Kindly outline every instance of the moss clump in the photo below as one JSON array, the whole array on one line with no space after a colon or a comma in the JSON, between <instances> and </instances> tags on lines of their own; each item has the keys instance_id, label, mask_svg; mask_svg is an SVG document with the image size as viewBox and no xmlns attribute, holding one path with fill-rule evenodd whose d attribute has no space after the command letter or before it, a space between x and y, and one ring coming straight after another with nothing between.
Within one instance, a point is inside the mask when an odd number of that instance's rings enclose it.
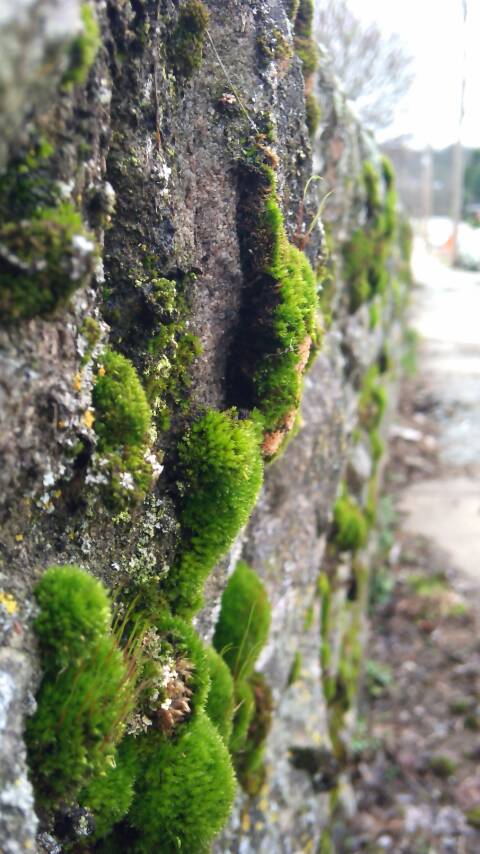
<instances>
[{"instance_id":1,"label":"moss clump","mask_svg":"<svg viewBox=\"0 0 480 854\"><path fill-rule=\"evenodd\" d=\"M170 413L173 409L185 412L189 409L187 392L191 383L191 364L202 351L198 338L188 331L189 299L189 287L192 281L192 276L185 276L174 280L158 276L152 259L144 258L145 273L136 282L142 284L144 290L148 295L148 301L158 321L155 332L148 341L143 375L146 393L152 409L153 418L160 431L168 430L170 426Z\"/></svg>"},{"instance_id":2,"label":"moss clump","mask_svg":"<svg viewBox=\"0 0 480 854\"><path fill-rule=\"evenodd\" d=\"M389 277L387 264L392 242L396 232L396 196L393 171L389 162L385 158L381 163L384 186L384 198L382 202L380 190L380 176L371 163L365 162L363 167L362 182L366 198L366 210L367 222L364 228L356 230L344 245L343 254L345 275L349 286L350 311L356 311L360 305L376 295L385 292Z\"/></svg>"},{"instance_id":3,"label":"moss clump","mask_svg":"<svg viewBox=\"0 0 480 854\"><path fill-rule=\"evenodd\" d=\"M84 1L81 6L81 16L83 27L83 32L73 40L69 50L69 66L62 79L62 85L65 89L69 89L76 85L84 83L87 77L101 44L100 34L98 22L89 3Z\"/></svg>"},{"instance_id":4,"label":"moss clump","mask_svg":"<svg viewBox=\"0 0 480 854\"><path fill-rule=\"evenodd\" d=\"M205 35L208 26L209 14L207 8L201 0L188 0L181 8L177 23L167 43L167 58L177 76L186 79L190 78L201 65Z\"/></svg>"},{"instance_id":5,"label":"moss clump","mask_svg":"<svg viewBox=\"0 0 480 854\"><path fill-rule=\"evenodd\" d=\"M288 687L298 681L301 675L302 667L302 657L301 653L297 651L295 654L290 671L288 679Z\"/></svg>"},{"instance_id":6,"label":"moss clump","mask_svg":"<svg viewBox=\"0 0 480 854\"><path fill-rule=\"evenodd\" d=\"M480 806L476 806L465 813L468 823L475 828L480 830Z\"/></svg>"},{"instance_id":7,"label":"moss clump","mask_svg":"<svg viewBox=\"0 0 480 854\"><path fill-rule=\"evenodd\" d=\"M368 523L359 505L348 495L344 489L343 493L336 501L334 507L334 522L333 539L341 551L356 551L364 545L366 541L368 533Z\"/></svg>"},{"instance_id":8,"label":"moss clump","mask_svg":"<svg viewBox=\"0 0 480 854\"><path fill-rule=\"evenodd\" d=\"M235 680L246 679L252 674L255 662L268 637L271 614L266 591L257 574L244 562L240 561L228 581L223 594L220 614L215 629L213 641L214 646L227 663Z\"/></svg>"},{"instance_id":9,"label":"moss clump","mask_svg":"<svg viewBox=\"0 0 480 854\"><path fill-rule=\"evenodd\" d=\"M114 508L120 508L130 501L137 501L142 499L149 487L152 479L152 466L145 458L149 450L149 433L151 426L151 411L144 391L133 364L124 355L106 349L99 359L99 368L93 392L93 402L95 409L94 427L98 438L98 451L108 462L110 481L104 492L104 497L107 504Z\"/></svg>"},{"instance_id":10,"label":"moss clump","mask_svg":"<svg viewBox=\"0 0 480 854\"><path fill-rule=\"evenodd\" d=\"M235 762L241 784L251 794L258 790L263 780L263 748L271 716L271 694L262 676L253 672L253 667L267 638L270 624L270 608L264 587L255 572L243 562L239 562L228 582L223 594L220 615L215 629L213 644L227 663L233 676L235 692L235 708L232 731L229 746L235 757Z\"/></svg>"},{"instance_id":11,"label":"moss clump","mask_svg":"<svg viewBox=\"0 0 480 854\"><path fill-rule=\"evenodd\" d=\"M94 840L103 839L127 813L134 798L134 788L139 766L139 758L135 740L127 737L120 744L117 750L114 767L110 767L102 774L94 777L80 793L78 799L80 805L89 809L94 815L95 828L93 836Z\"/></svg>"},{"instance_id":12,"label":"moss clump","mask_svg":"<svg viewBox=\"0 0 480 854\"><path fill-rule=\"evenodd\" d=\"M194 854L209 851L212 840L222 827L231 809L236 789L234 773L227 748L212 722L203 712L194 721L183 729L177 739L169 740L158 734L143 736L138 747L141 755L141 771L137 780L135 795L127 816L128 825L136 832L132 850L140 854L149 854L153 851L168 854L180 850Z\"/></svg>"},{"instance_id":13,"label":"moss clump","mask_svg":"<svg viewBox=\"0 0 480 854\"><path fill-rule=\"evenodd\" d=\"M125 722L133 706L134 688L121 652L110 630L111 617L108 596L101 583L80 569L72 566L59 566L48 569L35 589L39 612L34 624L39 646L43 676L37 699L37 711L27 725L27 740L30 764L38 802L48 805L73 797L91 777L105 773L111 764L115 745L122 735Z\"/></svg>"},{"instance_id":14,"label":"moss clump","mask_svg":"<svg viewBox=\"0 0 480 854\"><path fill-rule=\"evenodd\" d=\"M375 429L370 432L369 437L370 435L371 454L374 465L374 469L377 466L384 452L385 448L384 443L379 434L377 430Z\"/></svg>"},{"instance_id":15,"label":"moss clump","mask_svg":"<svg viewBox=\"0 0 480 854\"><path fill-rule=\"evenodd\" d=\"M255 710L255 702L252 687L248 681L240 680L235 681L234 705L235 703L232 731L229 743L230 752L234 755L240 752L244 747Z\"/></svg>"},{"instance_id":16,"label":"moss clump","mask_svg":"<svg viewBox=\"0 0 480 854\"><path fill-rule=\"evenodd\" d=\"M229 669L223 658L210 646L207 653L211 685L205 709L208 715L217 728L227 746L231 736L234 707L234 683Z\"/></svg>"},{"instance_id":17,"label":"moss clump","mask_svg":"<svg viewBox=\"0 0 480 854\"><path fill-rule=\"evenodd\" d=\"M85 284L91 271L91 261L95 248L92 236L85 230L81 216L69 202L53 207L38 207L30 218L12 222L5 222L0 227L0 242L2 258L2 268L0 272L0 312L4 320L11 321L31 318L38 315L45 316L51 313L60 305L65 303L73 291ZM79 251L82 256L79 262ZM80 240L80 250L77 244Z\"/></svg>"},{"instance_id":18,"label":"moss clump","mask_svg":"<svg viewBox=\"0 0 480 854\"><path fill-rule=\"evenodd\" d=\"M300 0L295 17L294 36L295 51L302 62L302 69L305 77L314 73L318 63L318 48L312 36L313 18L314 11L313 0Z\"/></svg>"},{"instance_id":19,"label":"moss clump","mask_svg":"<svg viewBox=\"0 0 480 854\"><path fill-rule=\"evenodd\" d=\"M321 110L317 98L311 93L307 93L305 98L306 106L306 122L310 137L313 138L319 125L321 117Z\"/></svg>"},{"instance_id":20,"label":"moss clump","mask_svg":"<svg viewBox=\"0 0 480 854\"><path fill-rule=\"evenodd\" d=\"M189 429L178 448L180 475L185 483L185 494L182 500L180 519L184 530L182 551L166 582L165 589L174 609L182 613L192 613L201 606L203 583L218 559L225 554L235 537L246 522L256 500L263 478L263 467L260 454L260 427L251 421L238 419L235 410L220 412L210 410Z\"/></svg>"},{"instance_id":21,"label":"moss clump","mask_svg":"<svg viewBox=\"0 0 480 854\"><path fill-rule=\"evenodd\" d=\"M236 758L235 765L242 788L252 797L258 794L264 782L266 773L264 762L265 743L271 726L273 708L273 704L271 691L264 678L261 674L255 673L250 681L254 704L253 713L245 742Z\"/></svg>"},{"instance_id":22,"label":"moss clump","mask_svg":"<svg viewBox=\"0 0 480 854\"><path fill-rule=\"evenodd\" d=\"M455 762L451 757L441 754L431 756L429 763L430 770L437 776L445 779L453 775L458 767Z\"/></svg>"},{"instance_id":23,"label":"moss clump","mask_svg":"<svg viewBox=\"0 0 480 854\"><path fill-rule=\"evenodd\" d=\"M360 425L371 434L374 431L378 428L384 416L388 400L387 392L379 379L379 370L377 365L372 365L366 372L363 378L361 388L359 402L359 417Z\"/></svg>"},{"instance_id":24,"label":"moss clump","mask_svg":"<svg viewBox=\"0 0 480 854\"><path fill-rule=\"evenodd\" d=\"M278 28L274 27L272 30L259 36L257 40L257 45L262 56L269 61L276 61L288 63L293 53L291 44L284 35Z\"/></svg>"},{"instance_id":25,"label":"moss clump","mask_svg":"<svg viewBox=\"0 0 480 854\"><path fill-rule=\"evenodd\" d=\"M90 316L86 316L80 328L80 332L86 340L87 346L81 361L82 368L90 359L94 350L101 338L101 328L99 322L94 318Z\"/></svg>"},{"instance_id":26,"label":"moss clump","mask_svg":"<svg viewBox=\"0 0 480 854\"><path fill-rule=\"evenodd\" d=\"M283 218L277 198L275 176L271 167L265 164L265 146L257 141L244 164L243 189L239 214L242 257L247 285L243 310L244 323L231 360L232 371L230 382L237 404L249 409L256 408L262 417L265 434L263 450L265 456L274 457L294 424L302 393L302 376L310 361L311 351L320 343L316 316L318 305L315 274L305 254L288 241Z\"/></svg>"}]
</instances>

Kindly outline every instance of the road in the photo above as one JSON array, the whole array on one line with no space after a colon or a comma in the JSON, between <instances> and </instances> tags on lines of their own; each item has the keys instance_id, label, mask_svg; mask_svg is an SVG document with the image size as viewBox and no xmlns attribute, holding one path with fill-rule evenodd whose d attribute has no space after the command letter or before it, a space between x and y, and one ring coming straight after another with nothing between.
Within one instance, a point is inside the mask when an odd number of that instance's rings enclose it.
<instances>
[{"instance_id":1,"label":"road","mask_svg":"<svg viewBox=\"0 0 480 854\"><path fill-rule=\"evenodd\" d=\"M420 335L419 358L419 377L435 410L440 469L440 476L415 482L402 493L399 509L405 514L405 528L411 532L430 537L449 555L455 568L480 582L480 273L452 270L425 251L423 244L417 243L412 263L416 283L411 323Z\"/></svg>"}]
</instances>

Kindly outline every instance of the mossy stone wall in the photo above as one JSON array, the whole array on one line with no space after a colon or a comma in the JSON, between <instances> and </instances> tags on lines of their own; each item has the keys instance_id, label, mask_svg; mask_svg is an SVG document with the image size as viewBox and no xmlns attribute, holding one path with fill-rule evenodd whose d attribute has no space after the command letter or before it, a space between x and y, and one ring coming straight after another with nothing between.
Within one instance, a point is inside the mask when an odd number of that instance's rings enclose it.
<instances>
[{"instance_id":1,"label":"mossy stone wall","mask_svg":"<svg viewBox=\"0 0 480 854\"><path fill-rule=\"evenodd\" d=\"M201 784L218 767L225 783L224 815L234 794L233 766L242 785L216 850L280 851L290 844L316 851L346 782L343 770L362 668L366 591L385 422L392 408L408 283L407 228L398 226L392 173L352 115L329 73L328 62L311 39L311 0L144 0L27 0L18 16L1 18L0 43L10 44L4 74L13 95L0 86L5 131L0 148L0 636L0 714L6 746L0 781L0 837L5 850L52 850L56 836L65 847L125 844L132 851L179 843L205 851L218 827L212 817L215 787L201 805ZM40 755L29 777L23 734L26 721L48 689L53 660L35 626L46 568L76 566L103 584L115 613L125 615L111 654L142 674L146 665L130 654L152 630L167 643L170 620L184 620L191 649L214 638L222 593L240 558L259 579L263 614L272 613L268 641L251 656L255 672L229 674L210 649L209 674L197 692L188 654L179 666L185 681L159 704L129 675L134 718L112 723L119 773L83 781L86 787L68 804L57 803ZM191 821L182 823L182 799L154 818L155 796L165 800L165 782L154 770L156 757L174 769L173 783L196 800ZM64 676L73 695L86 674ZM85 768L102 768L103 755L87 756ZM178 762L191 741L193 762ZM207 684L216 678L216 689L207 702ZM72 644L71 667L80 660Z\"/></svg>"}]
</instances>

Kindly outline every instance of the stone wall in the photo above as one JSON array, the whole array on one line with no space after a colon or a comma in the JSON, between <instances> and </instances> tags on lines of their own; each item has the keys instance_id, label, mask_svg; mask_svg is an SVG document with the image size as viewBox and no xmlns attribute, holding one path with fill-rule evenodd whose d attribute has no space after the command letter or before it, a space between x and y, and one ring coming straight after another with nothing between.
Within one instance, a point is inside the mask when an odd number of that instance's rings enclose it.
<instances>
[{"instance_id":1,"label":"stone wall","mask_svg":"<svg viewBox=\"0 0 480 854\"><path fill-rule=\"evenodd\" d=\"M69 803L46 801L36 782L37 820L21 732L49 662L31 624L40 611L33 590L47 567L73 564L91 573L115 593L117 610L134 606L151 617L153 607L181 612L207 644L212 639L223 587L241 557L263 581L273 613L269 638L254 665L273 694L272 726L251 775L245 774L229 823L215 846L217 851L327 851L328 815L346 786L345 770L366 629L365 608L381 453L381 423L402 345L402 317L408 283L407 232L396 211L391 171L350 111L309 31L309 2L280 0L138 0L80 3L75 0L27 0L16 15L1 17L3 141L0 183L0 465L2 533L0 551L0 730L2 734L0 833L3 851L50 850L90 850L94 820L77 789ZM202 425L211 410L224 413L225 441L237 461L241 434L256 436L240 463L217 463L225 448ZM205 443L208 475L193 461L196 440ZM188 602L188 589L200 590L207 575L202 609ZM256 472L265 466L264 481L254 509ZM233 760L245 764L246 747ZM133 841L131 850L150 850Z\"/></svg>"}]
</instances>

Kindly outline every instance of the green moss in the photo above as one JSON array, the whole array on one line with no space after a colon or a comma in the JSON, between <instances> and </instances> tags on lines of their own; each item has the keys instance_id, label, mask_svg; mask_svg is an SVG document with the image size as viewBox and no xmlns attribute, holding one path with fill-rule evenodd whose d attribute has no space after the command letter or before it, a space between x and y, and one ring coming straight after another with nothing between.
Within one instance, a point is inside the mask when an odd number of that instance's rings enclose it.
<instances>
[{"instance_id":1,"label":"green moss","mask_svg":"<svg viewBox=\"0 0 480 854\"><path fill-rule=\"evenodd\" d=\"M287 13L289 17L290 21L295 22L298 11L300 0L286 0Z\"/></svg>"},{"instance_id":2,"label":"green moss","mask_svg":"<svg viewBox=\"0 0 480 854\"><path fill-rule=\"evenodd\" d=\"M123 733L124 724L133 706L134 688L121 652L110 630L111 617L108 596L101 583L80 569L72 566L59 566L46 571L36 589L39 613L34 622L40 653L43 676L37 698L37 710L28 723L26 733L31 771L38 802L49 805L73 797L89 779L108 771L114 755L114 746Z\"/></svg>"},{"instance_id":3,"label":"green moss","mask_svg":"<svg viewBox=\"0 0 480 854\"><path fill-rule=\"evenodd\" d=\"M383 234L386 239L391 240L395 238L397 226L397 197L395 187L395 174L391 161L384 155L381 159L381 168L385 186L385 199L383 213Z\"/></svg>"},{"instance_id":4,"label":"green moss","mask_svg":"<svg viewBox=\"0 0 480 854\"><path fill-rule=\"evenodd\" d=\"M134 787L139 768L139 758L135 740L127 737L122 741L117 749L114 767L110 766L102 775L94 777L80 793L78 799L80 805L87 808L93 813L95 825L93 837L96 840L104 838L127 813L134 798Z\"/></svg>"},{"instance_id":5,"label":"green moss","mask_svg":"<svg viewBox=\"0 0 480 854\"><path fill-rule=\"evenodd\" d=\"M282 427L285 417L300 404L302 386L299 365L301 358L300 347L315 335L315 314L317 305L315 276L306 256L296 247L288 243L285 235L283 219L276 199L272 195L265 205L265 223L273 242L271 263L266 267L266 272L273 280L279 292L279 301L273 313L272 331L276 344L276 352L267 354L257 370L255 377L258 407L264 418L266 429L272 431Z\"/></svg>"},{"instance_id":6,"label":"green moss","mask_svg":"<svg viewBox=\"0 0 480 854\"><path fill-rule=\"evenodd\" d=\"M73 291L85 284L89 276L86 264L80 265L81 272L77 273L76 262L78 253L75 247L75 239L87 241L93 256L94 244L92 236L85 230L81 216L69 202L53 207L37 208L30 219L7 222L0 226L0 242L3 248L3 262L0 274L0 312L4 320L11 321L31 318L37 315L46 316L53 312L58 306L66 303Z\"/></svg>"},{"instance_id":7,"label":"green moss","mask_svg":"<svg viewBox=\"0 0 480 854\"><path fill-rule=\"evenodd\" d=\"M362 427L370 433L378 428L384 416L388 400L387 392L383 385L379 379L379 371L377 365L373 365L365 372L362 382L359 401L359 420Z\"/></svg>"},{"instance_id":8,"label":"green moss","mask_svg":"<svg viewBox=\"0 0 480 854\"><path fill-rule=\"evenodd\" d=\"M374 473L368 481L367 493L367 497L364 514L369 527L371 527L375 524L377 515L378 493L378 479L376 474Z\"/></svg>"},{"instance_id":9,"label":"green moss","mask_svg":"<svg viewBox=\"0 0 480 854\"><path fill-rule=\"evenodd\" d=\"M384 443L379 434L377 429L373 429L369 435L370 439L371 451L372 459L375 467L377 465L383 454L385 449Z\"/></svg>"},{"instance_id":10,"label":"green moss","mask_svg":"<svg viewBox=\"0 0 480 854\"><path fill-rule=\"evenodd\" d=\"M180 515L183 531L183 547L176 564L167 578L165 588L174 609L184 613L191 613L201 605L203 584L217 560L227 552L235 537L246 522L256 500L263 479L263 469L260 453L260 427L251 421L238 419L234 410L223 412L210 410L189 429L178 448L180 474L186 485Z\"/></svg>"},{"instance_id":11,"label":"green moss","mask_svg":"<svg viewBox=\"0 0 480 854\"><path fill-rule=\"evenodd\" d=\"M222 597L221 610L214 634L213 645L227 663L235 680L248 678L252 674L255 662L268 637L270 622L270 608L265 588L256 573L244 562L240 560L228 581Z\"/></svg>"},{"instance_id":12,"label":"green moss","mask_svg":"<svg viewBox=\"0 0 480 854\"><path fill-rule=\"evenodd\" d=\"M274 27L273 29L261 34L256 41L260 52L265 59L269 61L287 61L292 57L293 53L292 46L288 40L278 28Z\"/></svg>"},{"instance_id":13,"label":"green moss","mask_svg":"<svg viewBox=\"0 0 480 854\"><path fill-rule=\"evenodd\" d=\"M436 573L429 575L416 573L412 573L407 576L406 581L407 585L414 591L416 595L424 597L436 596L449 588L448 582L445 576L441 573Z\"/></svg>"},{"instance_id":14,"label":"green moss","mask_svg":"<svg viewBox=\"0 0 480 854\"><path fill-rule=\"evenodd\" d=\"M142 500L149 487L152 479L152 467L145 457L149 450L149 433L151 426L151 411L144 391L134 366L124 355L107 349L99 358L99 370L93 392L93 403L95 410L94 428L98 438L98 451L108 462L110 481L104 492L105 501L110 507L119 509L129 502Z\"/></svg>"},{"instance_id":15,"label":"green moss","mask_svg":"<svg viewBox=\"0 0 480 854\"><path fill-rule=\"evenodd\" d=\"M429 763L430 770L437 776L445 779L453 775L457 768L456 764L451 757L441 754L431 756Z\"/></svg>"},{"instance_id":16,"label":"green moss","mask_svg":"<svg viewBox=\"0 0 480 854\"><path fill-rule=\"evenodd\" d=\"M147 293L158 323L155 331L148 342L143 375L146 393L151 406L154 422L162 432L170 428L170 414L172 410L187 413L189 404L187 394L191 384L191 367L194 360L202 352L198 338L188 331L188 318L190 310L190 287L193 276L180 277L176 280L159 277L152 265L151 259L145 257L144 262L146 269L140 280L136 280L137 285L141 283Z\"/></svg>"},{"instance_id":17,"label":"green moss","mask_svg":"<svg viewBox=\"0 0 480 854\"><path fill-rule=\"evenodd\" d=\"M100 340L101 336L101 328L99 322L94 318L90 316L86 316L79 331L87 341L87 347L81 361L82 368L89 361L96 346Z\"/></svg>"},{"instance_id":18,"label":"green moss","mask_svg":"<svg viewBox=\"0 0 480 854\"><path fill-rule=\"evenodd\" d=\"M207 647L207 658L209 666L211 685L206 706L206 712L217 728L225 743L228 744L231 737L234 707L234 683L229 669L223 658L211 647Z\"/></svg>"},{"instance_id":19,"label":"green moss","mask_svg":"<svg viewBox=\"0 0 480 854\"><path fill-rule=\"evenodd\" d=\"M83 32L73 40L69 50L69 65L61 81L64 88L69 89L74 86L85 82L101 44L100 34L98 22L89 3L83 2L80 10L83 27Z\"/></svg>"},{"instance_id":20,"label":"green moss","mask_svg":"<svg viewBox=\"0 0 480 854\"><path fill-rule=\"evenodd\" d=\"M311 93L307 93L305 98L306 108L306 122L310 137L313 138L319 125L321 117L321 110L317 98Z\"/></svg>"},{"instance_id":21,"label":"green moss","mask_svg":"<svg viewBox=\"0 0 480 854\"><path fill-rule=\"evenodd\" d=\"M329 830L326 829L322 831L319 847L318 854L336 854L336 850Z\"/></svg>"},{"instance_id":22,"label":"green moss","mask_svg":"<svg viewBox=\"0 0 480 854\"><path fill-rule=\"evenodd\" d=\"M177 77L189 79L200 66L202 61L203 48L209 17L208 11L202 0L188 0L181 6L177 24L167 42L167 58Z\"/></svg>"},{"instance_id":23,"label":"green moss","mask_svg":"<svg viewBox=\"0 0 480 854\"><path fill-rule=\"evenodd\" d=\"M364 545L366 541L368 533L368 525L364 515L358 504L348 495L344 489L343 493L336 501L334 507L334 522L333 539L341 551L356 551Z\"/></svg>"},{"instance_id":24,"label":"green moss","mask_svg":"<svg viewBox=\"0 0 480 854\"><path fill-rule=\"evenodd\" d=\"M245 791L252 797L257 795L265 780L266 772L264 761L265 742L271 726L273 707L273 703L271 691L264 678L261 674L255 673L251 681L254 701L254 708L245 743L240 753L236 756L235 763L239 781Z\"/></svg>"},{"instance_id":25,"label":"green moss","mask_svg":"<svg viewBox=\"0 0 480 854\"><path fill-rule=\"evenodd\" d=\"M379 661L371 659L367 659L365 666L366 687L368 692L371 697L376 698L384 695L391 684L393 679L393 675L389 666Z\"/></svg>"},{"instance_id":26,"label":"green moss","mask_svg":"<svg viewBox=\"0 0 480 854\"><path fill-rule=\"evenodd\" d=\"M275 160L275 153L266 145L262 135L257 135L250 148L243 149L244 157L241 167L241 194L239 202L238 220L242 262L246 284L238 337L234 344L230 361L229 386L234 404L251 411L257 409L263 421L265 435L263 450L265 457L274 457L284 448L283 441L294 425L302 391L302 375L312 360L311 355L319 347L321 334L317 319L318 301L315 275L305 254L289 242L277 195L275 174L271 165Z\"/></svg>"},{"instance_id":27,"label":"green moss","mask_svg":"<svg viewBox=\"0 0 480 854\"><path fill-rule=\"evenodd\" d=\"M380 176L372 164L367 161L363 164L362 183L366 198L366 208L367 222L364 228L356 230L343 247L344 271L349 287L350 311L356 311L360 305L377 295L385 292L389 279L387 263L392 243L396 233L396 211L397 203L393 171L388 161L384 159L381 165L384 184L384 194L383 201L380 192Z\"/></svg>"},{"instance_id":28,"label":"green moss","mask_svg":"<svg viewBox=\"0 0 480 854\"><path fill-rule=\"evenodd\" d=\"M313 0L300 0L295 18L294 35L294 43L296 52L302 62L302 68L304 76L307 77L315 72L318 62L318 48L312 35L313 21Z\"/></svg>"},{"instance_id":29,"label":"green moss","mask_svg":"<svg viewBox=\"0 0 480 854\"><path fill-rule=\"evenodd\" d=\"M302 655L298 650L295 654L290 671L288 679L288 687L300 679L302 668Z\"/></svg>"},{"instance_id":30,"label":"green moss","mask_svg":"<svg viewBox=\"0 0 480 854\"><path fill-rule=\"evenodd\" d=\"M449 703L449 709L453 714L458 715L463 715L471 709L472 705L472 698L468 696L460 696L452 699Z\"/></svg>"},{"instance_id":31,"label":"green moss","mask_svg":"<svg viewBox=\"0 0 480 854\"><path fill-rule=\"evenodd\" d=\"M183 729L178 739L169 740L156 733L140 738L141 768L135 790L135 796L129 810L127 820L136 835L131 849L138 854L149 854L153 851L168 854L180 850L194 854L209 851L211 843L228 817L235 794L235 777L227 748L210 719L202 712L191 724Z\"/></svg>"},{"instance_id":32,"label":"green moss","mask_svg":"<svg viewBox=\"0 0 480 854\"><path fill-rule=\"evenodd\" d=\"M306 609L304 618L303 627L304 631L309 631L313 625L314 617L314 608L312 603Z\"/></svg>"},{"instance_id":33,"label":"green moss","mask_svg":"<svg viewBox=\"0 0 480 854\"><path fill-rule=\"evenodd\" d=\"M411 377L416 376L418 364L418 354L419 336L415 329L407 328L404 334L402 364L402 369L407 376Z\"/></svg>"},{"instance_id":34,"label":"green moss","mask_svg":"<svg viewBox=\"0 0 480 854\"><path fill-rule=\"evenodd\" d=\"M243 750L246 742L248 732L255 710L255 701L252 687L249 682L240 679L235 682L235 692L234 701L235 705L232 730L229 745L230 752L234 755Z\"/></svg>"},{"instance_id":35,"label":"green moss","mask_svg":"<svg viewBox=\"0 0 480 854\"><path fill-rule=\"evenodd\" d=\"M378 327L381 319L381 309L379 304L377 301L373 301L370 306L369 312L370 322L370 329L373 330Z\"/></svg>"},{"instance_id":36,"label":"green moss","mask_svg":"<svg viewBox=\"0 0 480 854\"><path fill-rule=\"evenodd\" d=\"M480 806L476 806L465 813L468 823L475 828L480 830Z\"/></svg>"}]
</instances>

